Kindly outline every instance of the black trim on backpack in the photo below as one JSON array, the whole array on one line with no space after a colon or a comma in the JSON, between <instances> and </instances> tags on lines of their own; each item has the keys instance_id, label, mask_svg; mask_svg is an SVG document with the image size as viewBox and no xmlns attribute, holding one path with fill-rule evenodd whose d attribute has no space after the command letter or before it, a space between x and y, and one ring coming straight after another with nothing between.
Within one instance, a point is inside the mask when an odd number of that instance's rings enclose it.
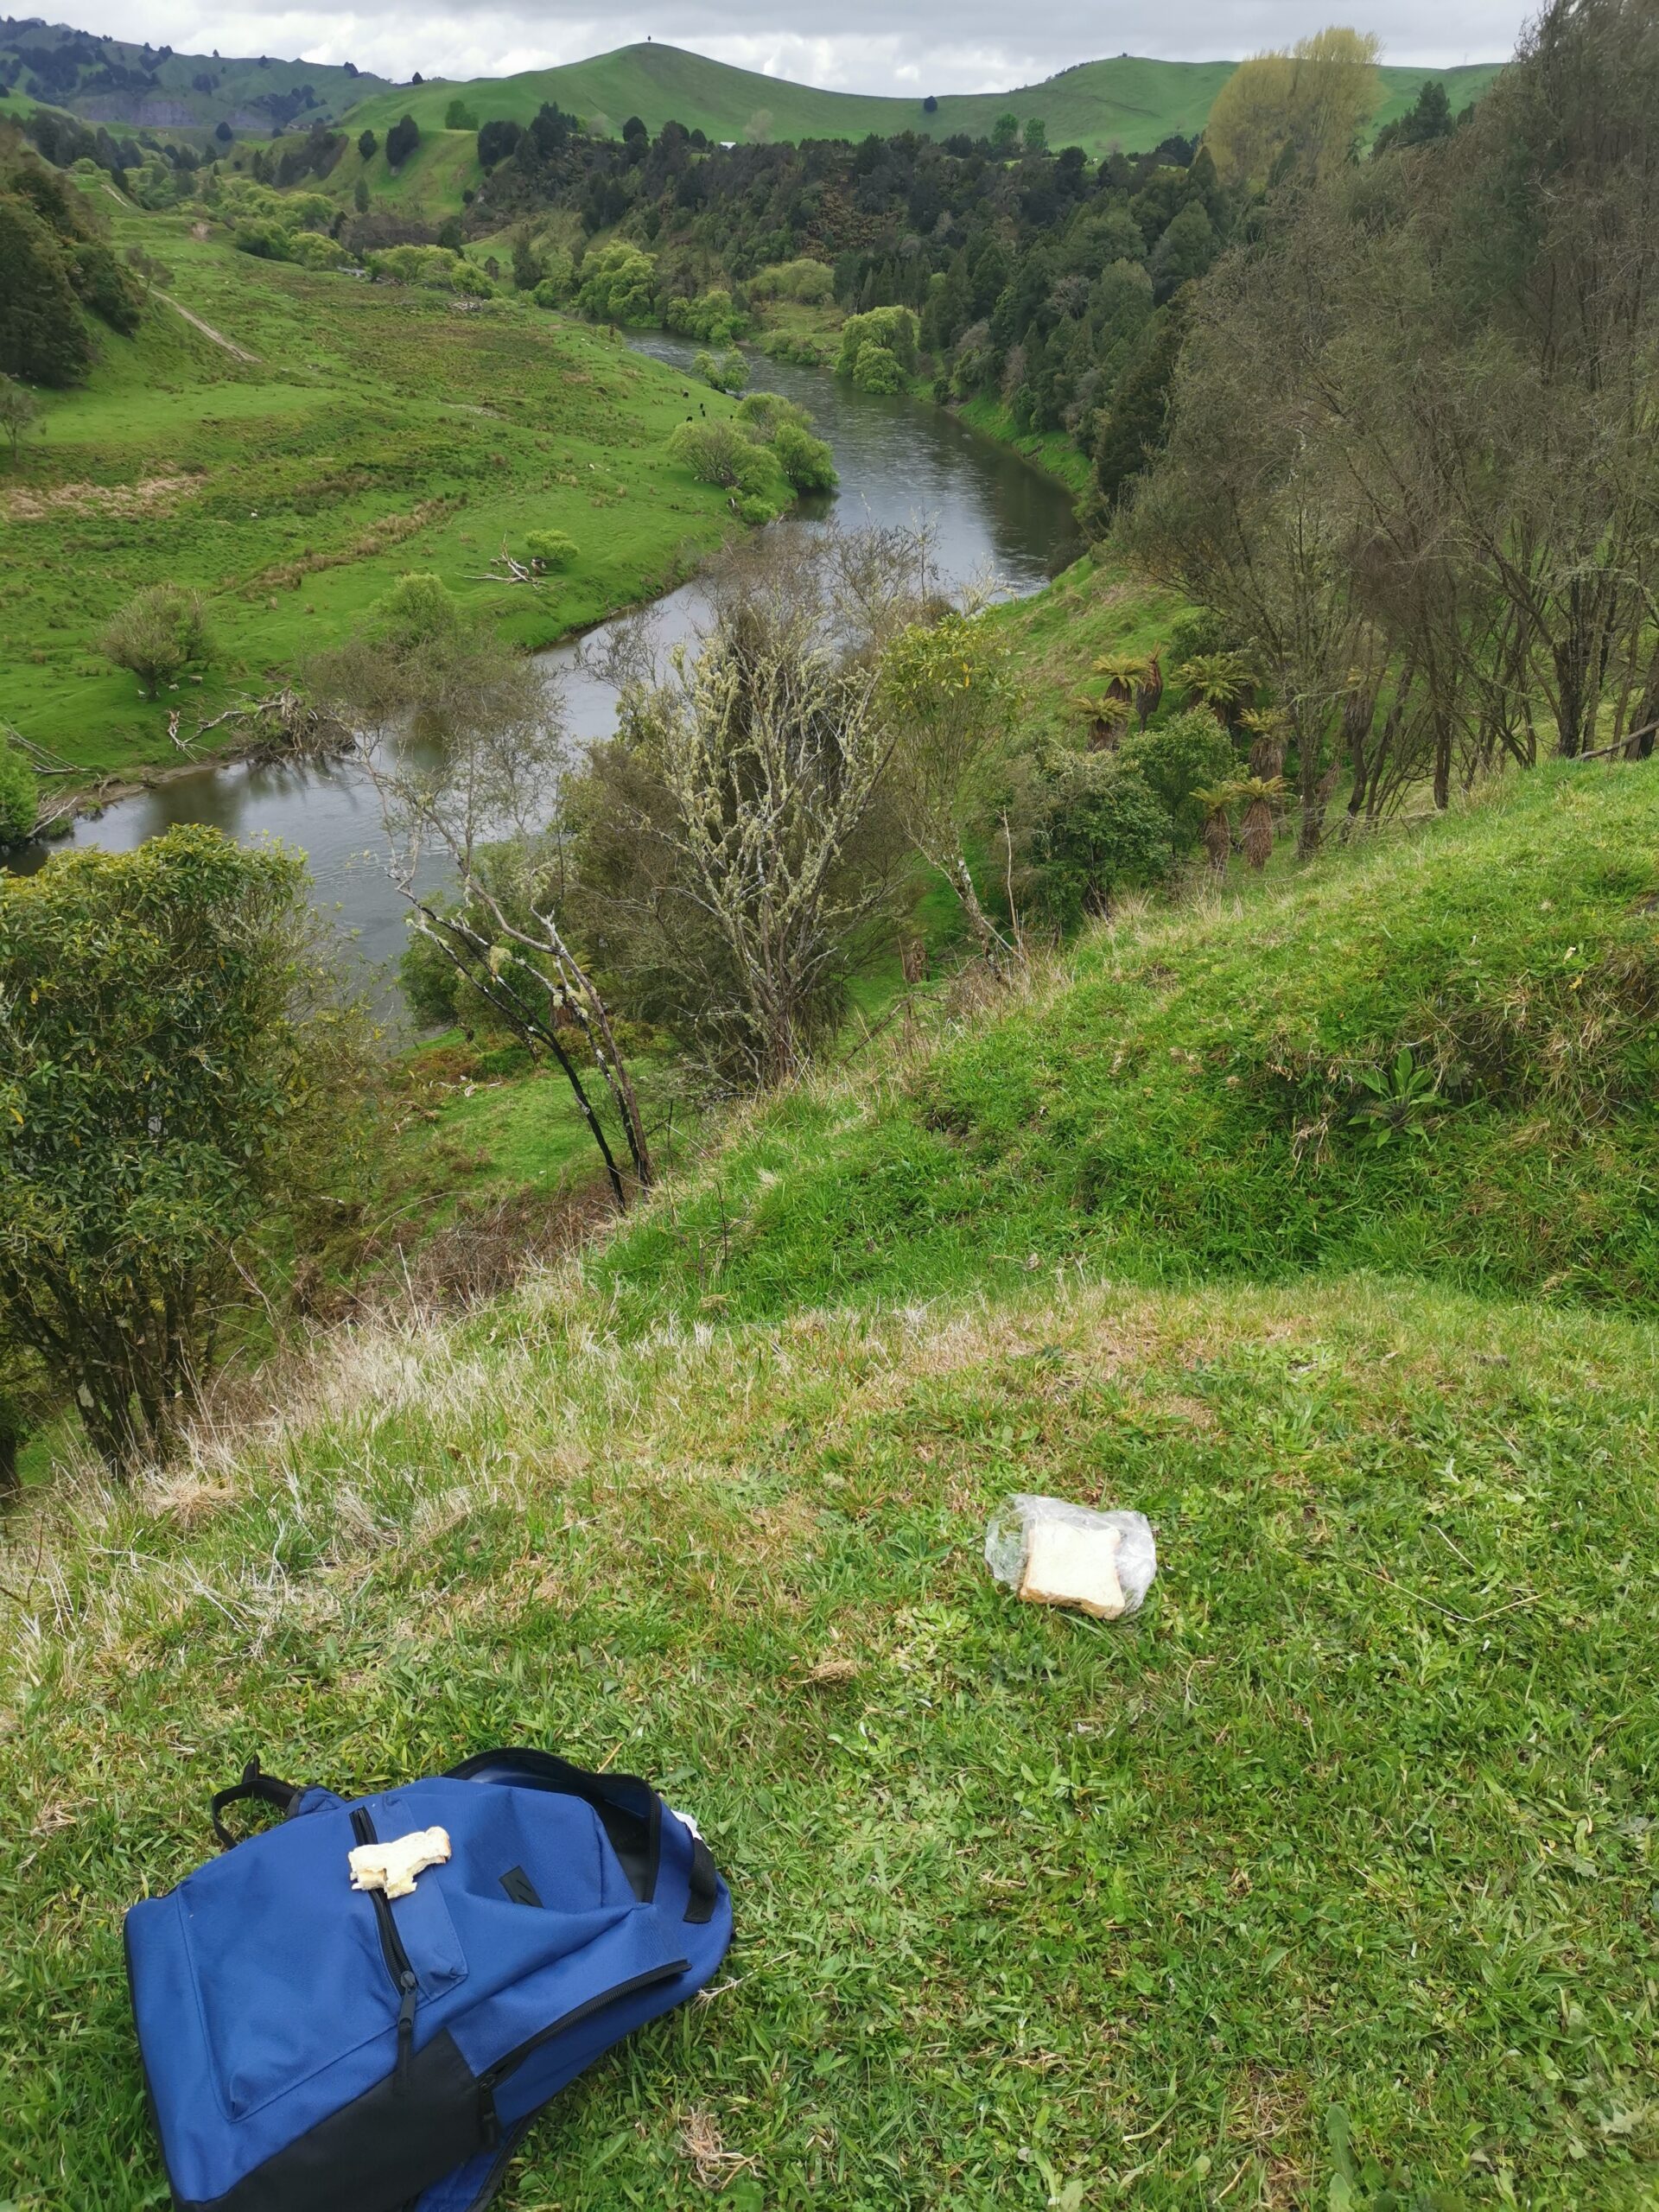
<instances>
[{"instance_id":1,"label":"black trim on backpack","mask_svg":"<svg viewBox=\"0 0 1659 2212\"><path fill-rule=\"evenodd\" d=\"M714 1859L702 1837L694 1832L692 1864L690 1874L688 1904L683 1916L683 1923L698 1925L706 1924L712 1919L718 1901L719 1878Z\"/></svg>"},{"instance_id":2,"label":"black trim on backpack","mask_svg":"<svg viewBox=\"0 0 1659 2212\"><path fill-rule=\"evenodd\" d=\"M210 2202L179 2201L181 2212L397 2212L432 2185L435 2178L470 2160L495 2140L486 2131L487 2098L447 2029L412 2056L406 2087L390 2075L313 2127Z\"/></svg>"},{"instance_id":3,"label":"black trim on backpack","mask_svg":"<svg viewBox=\"0 0 1659 2212\"><path fill-rule=\"evenodd\" d=\"M662 1801L650 1785L636 1776L584 1771L553 1754L536 1750L506 1748L480 1752L447 1770L448 1778L491 1781L540 1788L581 1798L594 1808L637 1899L648 1904L655 1896L660 1857Z\"/></svg>"},{"instance_id":4,"label":"black trim on backpack","mask_svg":"<svg viewBox=\"0 0 1659 2212\"><path fill-rule=\"evenodd\" d=\"M523 1866L514 1866L499 1877L500 1886L511 1901L527 1907L539 1909L543 1903Z\"/></svg>"},{"instance_id":5,"label":"black trim on backpack","mask_svg":"<svg viewBox=\"0 0 1659 2212\"><path fill-rule=\"evenodd\" d=\"M231 1834L223 1824L222 1814L233 1802L248 1800L266 1803L278 1809L285 1819L303 1791L300 1786L290 1784L263 1773L257 1756L246 1762L239 1782L216 1793L212 1799L211 1815L213 1831L222 1848L230 1849L241 1839Z\"/></svg>"}]
</instances>

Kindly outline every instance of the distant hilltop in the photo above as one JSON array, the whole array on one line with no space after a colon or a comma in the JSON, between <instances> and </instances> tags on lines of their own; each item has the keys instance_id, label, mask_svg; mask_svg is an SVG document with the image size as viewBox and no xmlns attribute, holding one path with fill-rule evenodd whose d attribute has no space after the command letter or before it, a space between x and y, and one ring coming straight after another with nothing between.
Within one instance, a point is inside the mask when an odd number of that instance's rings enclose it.
<instances>
[{"instance_id":1,"label":"distant hilltop","mask_svg":"<svg viewBox=\"0 0 1659 2212\"><path fill-rule=\"evenodd\" d=\"M549 101L602 131L638 116L653 133L671 118L721 141L849 139L912 130L938 138L988 136L1001 114L1044 122L1050 146L1080 145L1092 155L1150 150L1166 138L1198 134L1235 60L1169 61L1128 56L1076 63L1039 84L988 94L871 95L830 91L756 73L668 45L643 42L575 63L504 77L395 84L354 67L277 59L188 55L32 20L0 19L0 111L49 104L93 122L207 136L223 123L238 136L267 137L346 118L379 130L410 113L426 133L448 128L455 108L461 129L497 118L526 123ZM1444 83L1456 108L1479 96L1501 65L1495 60L1446 71L1392 65L1380 71L1385 94L1375 121L1381 125L1408 107L1426 79Z\"/></svg>"}]
</instances>

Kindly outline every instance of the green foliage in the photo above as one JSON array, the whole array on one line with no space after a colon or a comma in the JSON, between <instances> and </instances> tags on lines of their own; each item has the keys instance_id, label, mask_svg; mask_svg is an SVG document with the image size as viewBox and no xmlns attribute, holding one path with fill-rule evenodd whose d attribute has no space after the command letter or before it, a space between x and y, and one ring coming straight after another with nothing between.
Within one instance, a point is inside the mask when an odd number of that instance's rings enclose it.
<instances>
[{"instance_id":1,"label":"green foliage","mask_svg":"<svg viewBox=\"0 0 1659 2212\"><path fill-rule=\"evenodd\" d=\"M315 232L302 231L295 233L289 241L288 257L299 265L317 270L334 270L346 265L351 257L343 245L334 238Z\"/></svg>"},{"instance_id":2,"label":"green foliage","mask_svg":"<svg viewBox=\"0 0 1659 2212\"><path fill-rule=\"evenodd\" d=\"M0 372L56 387L82 381L90 368L93 353L78 305L60 243L32 206L0 192Z\"/></svg>"},{"instance_id":3,"label":"green foliage","mask_svg":"<svg viewBox=\"0 0 1659 2212\"><path fill-rule=\"evenodd\" d=\"M784 300L799 304L823 305L834 296L834 271L825 262L804 257L784 263L774 264L760 270L749 281L750 296L759 300Z\"/></svg>"},{"instance_id":4,"label":"green foliage","mask_svg":"<svg viewBox=\"0 0 1659 2212\"><path fill-rule=\"evenodd\" d=\"M1433 1068L1420 1064L1413 1046L1402 1046L1391 1064L1384 1068L1363 1067L1355 1070L1355 1080L1365 1095L1351 1118L1367 1128L1373 1145L1382 1146L1399 1135L1408 1134L1423 1141L1427 1138L1429 1116L1446 1103Z\"/></svg>"},{"instance_id":5,"label":"green foliage","mask_svg":"<svg viewBox=\"0 0 1659 2212\"><path fill-rule=\"evenodd\" d=\"M576 541L565 533L552 531L531 531L525 534L524 544L536 568L545 570L556 570L569 569L577 560L579 550Z\"/></svg>"},{"instance_id":6,"label":"green foliage","mask_svg":"<svg viewBox=\"0 0 1659 2212\"><path fill-rule=\"evenodd\" d=\"M31 836L39 811L38 784L33 767L20 748L8 741L3 730L0 730L0 846L23 842Z\"/></svg>"},{"instance_id":7,"label":"green foliage","mask_svg":"<svg viewBox=\"0 0 1659 2212\"><path fill-rule=\"evenodd\" d=\"M35 877L0 879L0 1344L35 1351L76 1391L92 1441L118 1473L162 1449L208 1373L222 1309L238 1284L234 1257L273 1210L307 1198L356 1062L344 1016L325 1014L301 861L276 849L245 850L211 830L187 827L124 855L88 851L54 858Z\"/></svg>"},{"instance_id":8,"label":"green foliage","mask_svg":"<svg viewBox=\"0 0 1659 2212\"><path fill-rule=\"evenodd\" d=\"M1041 118L1028 118L1025 124L1023 137L1025 150L1028 153L1041 153L1048 150L1048 135L1046 124Z\"/></svg>"},{"instance_id":9,"label":"green foliage","mask_svg":"<svg viewBox=\"0 0 1659 2212\"><path fill-rule=\"evenodd\" d=\"M892 395L902 392L907 386L907 377L902 363L888 348L870 340L859 347L850 373L855 385L867 392Z\"/></svg>"},{"instance_id":10,"label":"green foliage","mask_svg":"<svg viewBox=\"0 0 1659 2212\"><path fill-rule=\"evenodd\" d=\"M378 148L378 142L375 131L366 128L359 133L357 142L357 149L360 159L366 165L373 157Z\"/></svg>"},{"instance_id":11,"label":"green foliage","mask_svg":"<svg viewBox=\"0 0 1659 2212\"><path fill-rule=\"evenodd\" d=\"M771 521L788 503L790 492L781 464L771 447L752 440L736 425L724 421L683 422L671 435L668 445L669 456L700 480L740 493L739 507L745 521Z\"/></svg>"},{"instance_id":12,"label":"green foliage","mask_svg":"<svg viewBox=\"0 0 1659 2212\"><path fill-rule=\"evenodd\" d=\"M233 235L233 244L237 250L257 257L281 262L290 258L294 240L289 230L275 219L249 217L238 222Z\"/></svg>"},{"instance_id":13,"label":"green foliage","mask_svg":"<svg viewBox=\"0 0 1659 2212\"><path fill-rule=\"evenodd\" d=\"M444 127L448 130L476 132L480 126L478 115L465 99L458 95L448 102L444 113Z\"/></svg>"},{"instance_id":14,"label":"green foliage","mask_svg":"<svg viewBox=\"0 0 1659 2212\"><path fill-rule=\"evenodd\" d=\"M385 154L389 166L394 172L401 168L420 143L420 133L418 126L411 117L406 114L388 131L385 142Z\"/></svg>"},{"instance_id":15,"label":"green foliage","mask_svg":"<svg viewBox=\"0 0 1659 2212\"><path fill-rule=\"evenodd\" d=\"M31 391L8 376L0 375L0 436L6 438L13 467L18 464L22 440L39 423L41 405Z\"/></svg>"},{"instance_id":16,"label":"green foliage","mask_svg":"<svg viewBox=\"0 0 1659 2212\"><path fill-rule=\"evenodd\" d=\"M463 296L486 298L493 296L497 288L488 275L457 251L441 245L402 245L370 252L365 263L375 281L408 284Z\"/></svg>"},{"instance_id":17,"label":"green foliage","mask_svg":"<svg viewBox=\"0 0 1659 2212\"><path fill-rule=\"evenodd\" d=\"M618 241L588 252L582 264L575 302L581 312L595 321L619 326L639 325L651 321L655 311L655 264L653 258L632 244Z\"/></svg>"},{"instance_id":18,"label":"green foliage","mask_svg":"<svg viewBox=\"0 0 1659 2212\"><path fill-rule=\"evenodd\" d=\"M839 480L830 443L791 421L779 424L771 440L771 447L793 490L798 493L823 493L833 489Z\"/></svg>"},{"instance_id":19,"label":"green foliage","mask_svg":"<svg viewBox=\"0 0 1659 2212\"><path fill-rule=\"evenodd\" d=\"M1157 885L1167 879L1174 862L1172 817L1145 776L1116 753L1064 754L1050 762L1033 842L1034 882L1046 911L1062 928L1073 929L1087 918L1104 915L1120 893Z\"/></svg>"},{"instance_id":20,"label":"green foliage","mask_svg":"<svg viewBox=\"0 0 1659 2212\"><path fill-rule=\"evenodd\" d=\"M861 383L864 372L862 359L867 346L873 351L868 373L885 375L887 371L874 363L874 354L885 353L906 377L915 369L919 341L919 322L913 310L905 307L888 307L849 316L842 329L836 372ZM867 385L868 389L883 390L900 388L883 383Z\"/></svg>"},{"instance_id":21,"label":"green foliage","mask_svg":"<svg viewBox=\"0 0 1659 2212\"><path fill-rule=\"evenodd\" d=\"M668 302L664 315L666 325L671 330L713 346L728 347L747 327L748 317L734 307L729 290L717 288L693 297L676 296Z\"/></svg>"},{"instance_id":22,"label":"green foliage","mask_svg":"<svg viewBox=\"0 0 1659 2212\"><path fill-rule=\"evenodd\" d=\"M701 350L694 358L694 372L713 389L734 394L747 385L750 373L748 363L741 351L734 349L718 358L707 350Z\"/></svg>"},{"instance_id":23,"label":"green foliage","mask_svg":"<svg viewBox=\"0 0 1659 2212\"><path fill-rule=\"evenodd\" d=\"M1122 739L1116 759L1139 773L1156 796L1173 824L1173 840L1178 851L1192 846L1202 830L1207 810L1197 796L1201 788L1224 784L1236 766L1235 747L1212 714L1200 708L1177 715L1143 731L1131 730Z\"/></svg>"},{"instance_id":24,"label":"green foliage","mask_svg":"<svg viewBox=\"0 0 1659 2212\"><path fill-rule=\"evenodd\" d=\"M107 659L137 675L145 696L154 701L163 683L174 682L191 664L208 658L212 647L201 594L173 583L155 584L137 594L105 628L99 646Z\"/></svg>"}]
</instances>

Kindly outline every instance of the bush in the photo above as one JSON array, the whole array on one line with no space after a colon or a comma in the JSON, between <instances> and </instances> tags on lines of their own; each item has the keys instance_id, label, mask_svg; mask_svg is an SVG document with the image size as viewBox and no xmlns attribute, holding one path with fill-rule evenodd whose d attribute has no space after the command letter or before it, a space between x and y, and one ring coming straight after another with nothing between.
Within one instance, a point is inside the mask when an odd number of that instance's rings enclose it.
<instances>
[{"instance_id":1,"label":"bush","mask_svg":"<svg viewBox=\"0 0 1659 2212\"><path fill-rule=\"evenodd\" d=\"M696 297L677 297L668 302L664 317L669 329L713 346L728 346L747 325L747 317L734 307L729 290L716 289Z\"/></svg>"},{"instance_id":2,"label":"bush","mask_svg":"<svg viewBox=\"0 0 1659 2212\"><path fill-rule=\"evenodd\" d=\"M388 133L385 143L386 157L391 168L398 169L421 142L418 126L412 117L405 115Z\"/></svg>"},{"instance_id":3,"label":"bush","mask_svg":"<svg viewBox=\"0 0 1659 2212\"><path fill-rule=\"evenodd\" d=\"M277 261L287 261L292 257L293 234L274 219L252 219L239 222L235 229L233 243L236 249L254 257Z\"/></svg>"},{"instance_id":4,"label":"bush","mask_svg":"<svg viewBox=\"0 0 1659 2212\"><path fill-rule=\"evenodd\" d=\"M107 659L137 675L147 697L156 698L162 683L173 681L191 662L207 658L211 648L200 594L170 582L143 589L110 623L104 633L100 646Z\"/></svg>"},{"instance_id":5,"label":"bush","mask_svg":"<svg viewBox=\"0 0 1659 2212\"><path fill-rule=\"evenodd\" d=\"M1236 772L1237 763L1232 741L1211 712L1202 709L1185 711L1160 726L1125 736L1116 758L1141 774L1171 818L1178 849L1185 849L1197 840L1204 825L1205 809L1193 799L1194 791L1225 783Z\"/></svg>"},{"instance_id":6,"label":"bush","mask_svg":"<svg viewBox=\"0 0 1659 2212\"><path fill-rule=\"evenodd\" d=\"M58 238L34 209L22 200L0 195L0 372L56 388L80 382L92 366L92 351Z\"/></svg>"},{"instance_id":7,"label":"bush","mask_svg":"<svg viewBox=\"0 0 1659 2212\"><path fill-rule=\"evenodd\" d=\"M360 1032L342 1007L328 1004L330 963L316 943L302 861L277 848L246 850L214 830L192 825L120 855L92 850L56 857L34 877L0 879L0 1358L18 1349L40 1356L74 1393L92 1444L121 1476L163 1451L210 1368L228 1305L247 1276L253 1241L280 1208L323 1186L348 1116L362 1114Z\"/></svg>"},{"instance_id":8,"label":"bush","mask_svg":"<svg viewBox=\"0 0 1659 2212\"><path fill-rule=\"evenodd\" d=\"M365 164L372 158L378 149L378 142L373 130L365 128L359 135L357 143L357 149L361 161Z\"/></svg>"},{"instance_id":9,"label":"bush","mask_svg":"<svg viewBox=\"0 0 1659 2212\"><path fill-rule=\"evenodd\" d=\"M0 845L23 842L31 836L38 814L38 787L35 772L22 752L0 737Z\"/></svg>"},{"instance_id":10,"label":"bush","mask_svg":"<svg viewBox=\"0 0 1659 2212\"><path fill-rule=\"evenodd\" d=\"M289 242L289 259L308 269L326 271L337 270L345 265L350 257L344 247L334 238L315 232L305 231L295 233Z\"/></svg>"},{"instance_id":11,"label":"bush","mask_svg":"<svg viewBox=\"0 0 1659 2212\"><path fill-rule=\"evenodd\" d=\"M830 491L839 481L830 443L791 422L779 424L771 442L772 448L791 487L798 493Z\"/></svg>"},{"instance_id":12,"label":"bush","mask_svg":"<svg viewBox=\"0 0 1659 2212\"><path fill-rule=\"evenodd\" d=\"M834 296L834 271L827 264L804 257L786 263L773 264L759 271L751 281L748 289L753 298L766 300L779 299L813 305L827 303Z\"/></svg>"},{"instance_id":13,"label":"bush","mask_svg":"<svg viewBox=\"0 0 1659 2212\"><path fill-rule=\"evenodd\" d=\"M1075 928L1086 918L1109 912L1112 899L1124 890L1149 887L1167 879L1174 861L1170 816L1145 776L1116 754L1067 755L1050 766L1033 849L1039 892L1050 917L1065 929Z\"/></svg>"},{"instance_id":14,"label":"bush","mask_svg":"<svg viewBox=\"0 0 1659 2212\"><path fill-rule=\"evenodd\" d=\"M553 531L535 531L525 534L524 545L534 566L540 570L557 570L568 568L578 558L579 549L575 540L563 533Z\"/></svg>"},{"instance_id":15,"label":"bush","mask_svg":"<svg viewBox=\"0 0 1659 2212\"><path fill-rule=\"evenodd\" d=\"M461 97L457 96L450 100L446 109L444 127L448 130L477 132L480 128L479 119Z\"/></svg>"},{"instance_id":16,"label":"bush","mask_svg":"<svg viewBox=\"0 0 1659 2212\"><path fill-rule=\"evenodd\" d=\"M584 315L614 326L643 324L651 321L655 308L655 260L635 246L618 241L588 254L582 264L576 303Z\"/></svg>"}]
</instances>

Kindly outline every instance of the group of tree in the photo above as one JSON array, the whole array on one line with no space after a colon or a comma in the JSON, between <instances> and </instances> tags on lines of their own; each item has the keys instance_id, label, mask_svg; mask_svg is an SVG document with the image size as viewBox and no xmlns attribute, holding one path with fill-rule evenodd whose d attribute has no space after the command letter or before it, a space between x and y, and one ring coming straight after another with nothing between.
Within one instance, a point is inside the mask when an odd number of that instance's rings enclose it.
<instances>
[{"instance_id":1,"label":"group of tree","mask_svg":"<svg viewBox=\"0 0 1659 2212\"><path fill-rule=\"evenodd\" d=\"M1466 123L1452 130L1427 97L1389 153L1360 167L1312 164L1267 195L1243 240L1186 306L1166 451L1122 524L1122 543L1144 567L1203 601L1253 658L1287 715L1305 851L1319 842L1330 796L1345 774L1353 814L1377 813L1427 781L1438 804L1497 764L1651 743L1659 716L1659 470L1653 364L1659 356L1659 54L1642 0L1557 0Z\"/></svg>"},{"instance_id":2,"label":"group of tree","mask_svg":"<svg viewBox=\"0 0 1659 2212\"><path fill-rule=\"evenodd\" d=\"M0 127L0 376L59 388L81 382L92 365L93 343L88 313L124 334L136 329L143 311L142 293L108 243L107 226L92 202L67 178Z\"/></svg>"}]
</instances>

